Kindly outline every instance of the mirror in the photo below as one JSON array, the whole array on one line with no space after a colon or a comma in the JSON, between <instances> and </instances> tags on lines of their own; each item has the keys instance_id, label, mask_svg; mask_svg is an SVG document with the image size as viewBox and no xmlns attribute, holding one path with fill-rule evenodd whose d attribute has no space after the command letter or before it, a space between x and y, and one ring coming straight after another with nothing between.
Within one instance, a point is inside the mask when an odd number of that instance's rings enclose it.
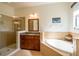
<instances>
[{"instance_id":1,"label":"mirror","mask_svg":"<svg viewBox=\"0 0 79 59\"><path fill-rule=\"evenodd\" d=\"M17 17L19 18L14 18L13 23L14 31L20 31L25 30L25 17Z\"/></svg>"},{"instance_id":2,"label":"mirror","mask_svg":"<svg viewBox=\"0 0 79 59\"><path fill-rule=\"evenodd\" d=\"M39 19L28 19L28 31L39 31Z\"/></svg>"}]
</instances>

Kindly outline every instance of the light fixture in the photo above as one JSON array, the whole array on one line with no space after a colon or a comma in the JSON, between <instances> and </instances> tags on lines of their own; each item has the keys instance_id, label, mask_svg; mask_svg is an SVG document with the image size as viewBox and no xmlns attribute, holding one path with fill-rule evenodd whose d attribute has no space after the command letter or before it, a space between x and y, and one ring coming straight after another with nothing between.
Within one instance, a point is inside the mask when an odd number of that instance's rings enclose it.
<instances>
[{"instance_id":1,"label":"light fixture","mask_svg":"<svg viewBox=\"0 0 79 59\"><path fill-rule=\"evenodd\" d=\"M39 18L37 13L34 13L29 15L29 19L35 19Z\"/></svg>"},{"instance_id":2,"label":"light fixture","mask_svg":"<svg viewBox=\"0 0 79 59\"><path fill-rule=\"evenodd\" d=\"M11 16L14 18L20 18L17 16Z\"/></svg>"},{"instance_id":3,"label":"light fixture","mask_svg":"<svg viewBox=\"0 0 79 59\"><path fill-rule=\"evenodd\" d=\"M16 21L13 23L19 25L20 23Z\"/></svg>"}]
</instances>

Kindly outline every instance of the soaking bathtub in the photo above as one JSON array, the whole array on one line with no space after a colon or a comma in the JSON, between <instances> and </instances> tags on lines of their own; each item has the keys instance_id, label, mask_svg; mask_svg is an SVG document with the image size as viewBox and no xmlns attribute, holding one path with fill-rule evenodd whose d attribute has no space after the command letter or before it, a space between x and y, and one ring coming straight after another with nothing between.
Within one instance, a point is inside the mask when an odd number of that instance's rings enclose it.
<instances>
[{"instance_id":1,"label":"soaking bathtub","mask_svg":"<svg viewBox=\"0 0 79 59\"><path fill-rule=\"evenodd\" d=\"M45 41L41 42L50 48L54 50L64 56L69 56L73 54L73 43L71 42L66 41L57 39L45 39Z\"/></svg>"}]
</instances>

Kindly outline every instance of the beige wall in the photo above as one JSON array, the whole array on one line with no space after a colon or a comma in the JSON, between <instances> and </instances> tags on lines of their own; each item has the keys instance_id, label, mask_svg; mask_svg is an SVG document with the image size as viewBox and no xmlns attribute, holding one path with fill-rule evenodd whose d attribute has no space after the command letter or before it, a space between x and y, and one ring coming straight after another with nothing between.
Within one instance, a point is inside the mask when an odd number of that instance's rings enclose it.
<instances>
[{"instance_id":1,"label":"beige wall","mask_svg":"<svg viewBox=\"0 0 79 59\"><path fill-rule=\"evenodd\" d=\"M45 5L34 7L20 8L16 8L15 10L15 14L18 16L25 16L26 18L26 30L28 30L28 22L27 24L29 16L29 15L33 13L37 13L39 16L39 21L40 31L47 32L67 32L68 31L69 33L70 29L70 28L72 24L70 24L71 18L70 17L71 11L70 13L71 9L69 5L69 3L57 3L55 4L51 4ZM55 17L61 17L61 23L59 24L53 24L52 22L52 18Z\"/></svg>"},{"instance_id":2,"label":"beige wall","mask_svg":"<svg viewBox=\"0 0 79 59\"><path fill-rule=\"evenodd\" d=\"M9 16L13 16L14 14L14 8L11 7L2 3L0 3L0 14L8 15Z\"/></svg>"}]
</instances>

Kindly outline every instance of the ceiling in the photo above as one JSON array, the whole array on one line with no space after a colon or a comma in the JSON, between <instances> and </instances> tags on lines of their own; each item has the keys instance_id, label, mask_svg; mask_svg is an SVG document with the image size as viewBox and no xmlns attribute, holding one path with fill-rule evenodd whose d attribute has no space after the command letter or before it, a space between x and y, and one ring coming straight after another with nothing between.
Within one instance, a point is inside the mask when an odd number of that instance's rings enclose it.
<instances>
[{"instance_id":1,"label":"ceiling","mask_svg":"<svg viewBox=\"0 0 79 59\"><path fill-rule=\"evenodd\" d=\"M52 2L3 2L3 4L5 4L15 8L26 7L38 6L51 3Z\"/></svg>"}]
</instances>

